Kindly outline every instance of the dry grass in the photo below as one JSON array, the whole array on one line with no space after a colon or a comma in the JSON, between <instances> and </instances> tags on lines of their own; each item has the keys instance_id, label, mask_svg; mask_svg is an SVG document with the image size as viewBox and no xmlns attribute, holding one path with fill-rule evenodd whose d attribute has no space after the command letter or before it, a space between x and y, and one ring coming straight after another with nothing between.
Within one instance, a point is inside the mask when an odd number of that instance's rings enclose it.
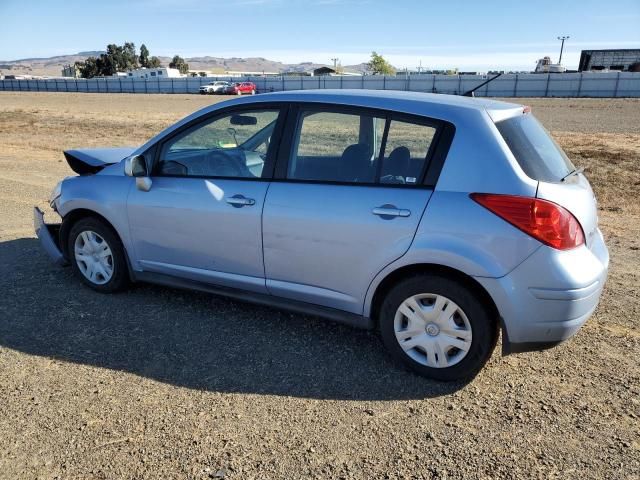
<instances>
[{"instance_id":1,"label":"dry grass","mask_svg":"<svg viewBox=\"0 0 640 480\"><path fill-rule=\"evenodd\" d=\"M195 478L210 478L220 471L231 478L640 478L640 366L640 103L636 100L526 100L576 164L585 168L599 199L600 221L612 256L610 276L598 311L573 340L549 351L500 358L498 353L471 384L446 385L424 381L400 370L387 359L376 336L309 318L194 293L143 285L117 297L100 295L81 287L68 270L52 267L33 238L31 206L44 203L55 182L71 173L60 152L70 147L138 145L177 119L219 98L181 95L143 95L0 93L0 324L0 478Z\"/></svg>"}]
</instances>

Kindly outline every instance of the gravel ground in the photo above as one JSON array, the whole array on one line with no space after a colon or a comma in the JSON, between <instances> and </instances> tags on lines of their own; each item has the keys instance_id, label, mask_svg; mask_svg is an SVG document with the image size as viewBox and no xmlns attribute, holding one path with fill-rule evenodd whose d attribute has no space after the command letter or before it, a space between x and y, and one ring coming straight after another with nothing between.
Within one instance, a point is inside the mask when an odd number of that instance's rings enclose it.
<instances>
[{"instance_id":1,"label":"gravel ground","mask_svg":"<svg viewBox=\"0 0 640 480\"><path fill-rule=\"evenodd\" d=\"M598 311L574 339L549 351L501 357L498 350L484 370L470 383L443 384L425 380L402 370L387 357L376 335L315 319L202 294L142 285L122 294L106 296L88 290L72 277L70 270L53 267L32 237L31 205L44 203L56 180L71 173L59 150L82 146L137 144L187 113L215 100L211 97L172 95L41 94L0 92L0 336L0 478L87 479L140 478L346 478L640 478L640 255L640 102L636 100L599 100L525 99L578 165L585 166L600 201L600 219L612 256L610 277Z\"/></svg>"}]
</instances>

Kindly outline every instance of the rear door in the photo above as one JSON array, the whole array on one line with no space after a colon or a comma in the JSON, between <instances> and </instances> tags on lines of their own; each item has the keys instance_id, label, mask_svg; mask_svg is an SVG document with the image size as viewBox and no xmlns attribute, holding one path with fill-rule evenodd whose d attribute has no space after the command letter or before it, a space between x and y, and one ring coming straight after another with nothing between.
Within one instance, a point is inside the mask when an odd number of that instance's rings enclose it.
<instances>
[{"instance_id":1,"label":"rear door","mask_svg":"<svg viewBox=\"0 0 640 480\"><path fill-rule=\"evenodd\" d=\"M272 294L361 314L368 285L377 273L408 250L432 191L422 180L438 134L438 124L421 118L394 117L384 112L312 105L295 107L290 114L276 169L276 178L269 188L263 214L263 242L267 288Z\"/></svg>"}]
</instances>

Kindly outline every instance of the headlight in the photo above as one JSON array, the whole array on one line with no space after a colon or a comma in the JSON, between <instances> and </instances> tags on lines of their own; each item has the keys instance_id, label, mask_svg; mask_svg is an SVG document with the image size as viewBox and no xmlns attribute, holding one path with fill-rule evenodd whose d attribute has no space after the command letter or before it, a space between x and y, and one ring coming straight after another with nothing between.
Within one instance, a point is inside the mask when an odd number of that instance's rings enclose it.
<instances>
[{"instance_id":1,"label":"headlight","mask_svg":"<svg viewBox=\"0 0 640 480\"><path fill-rule=\"evenodd\" d=\"M53 208L53 205L56 199L58 199L61 195L62 181L61 181L56 184L56 185L50 195L49 199L49 203Z\"/></svg>"}]
</instances>

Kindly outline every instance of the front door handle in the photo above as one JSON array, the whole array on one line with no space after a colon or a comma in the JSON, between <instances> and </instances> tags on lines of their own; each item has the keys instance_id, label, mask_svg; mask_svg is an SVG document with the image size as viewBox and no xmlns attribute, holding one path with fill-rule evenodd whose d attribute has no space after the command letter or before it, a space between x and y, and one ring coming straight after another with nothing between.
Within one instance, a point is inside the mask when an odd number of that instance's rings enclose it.
<instances>
[{"instance_id":1,"label":"front door handle","mask_svg":"<svg viewBox=\"0 0 640 480\"><path fill-rule=\"evenodd\" d=\"M384 219L390 219L396 217L409 217L411 213L409 209L400 209L392 205L382 205L384 206L377 207L372 210L372 214L379 216Z\"/></svg>"},{"instance_id":2,"label":"front door handle","mask_svg":"<svg viewBox=\"0 0 640 480\"><path fill-rule=\"evenodd\" d=\"M255 204L255 199L247 198L242 195L235 195L228 198L227 197L226 202L236 208L240 208L244 206L250 206Z\"/></svg>"}]
</instances>

